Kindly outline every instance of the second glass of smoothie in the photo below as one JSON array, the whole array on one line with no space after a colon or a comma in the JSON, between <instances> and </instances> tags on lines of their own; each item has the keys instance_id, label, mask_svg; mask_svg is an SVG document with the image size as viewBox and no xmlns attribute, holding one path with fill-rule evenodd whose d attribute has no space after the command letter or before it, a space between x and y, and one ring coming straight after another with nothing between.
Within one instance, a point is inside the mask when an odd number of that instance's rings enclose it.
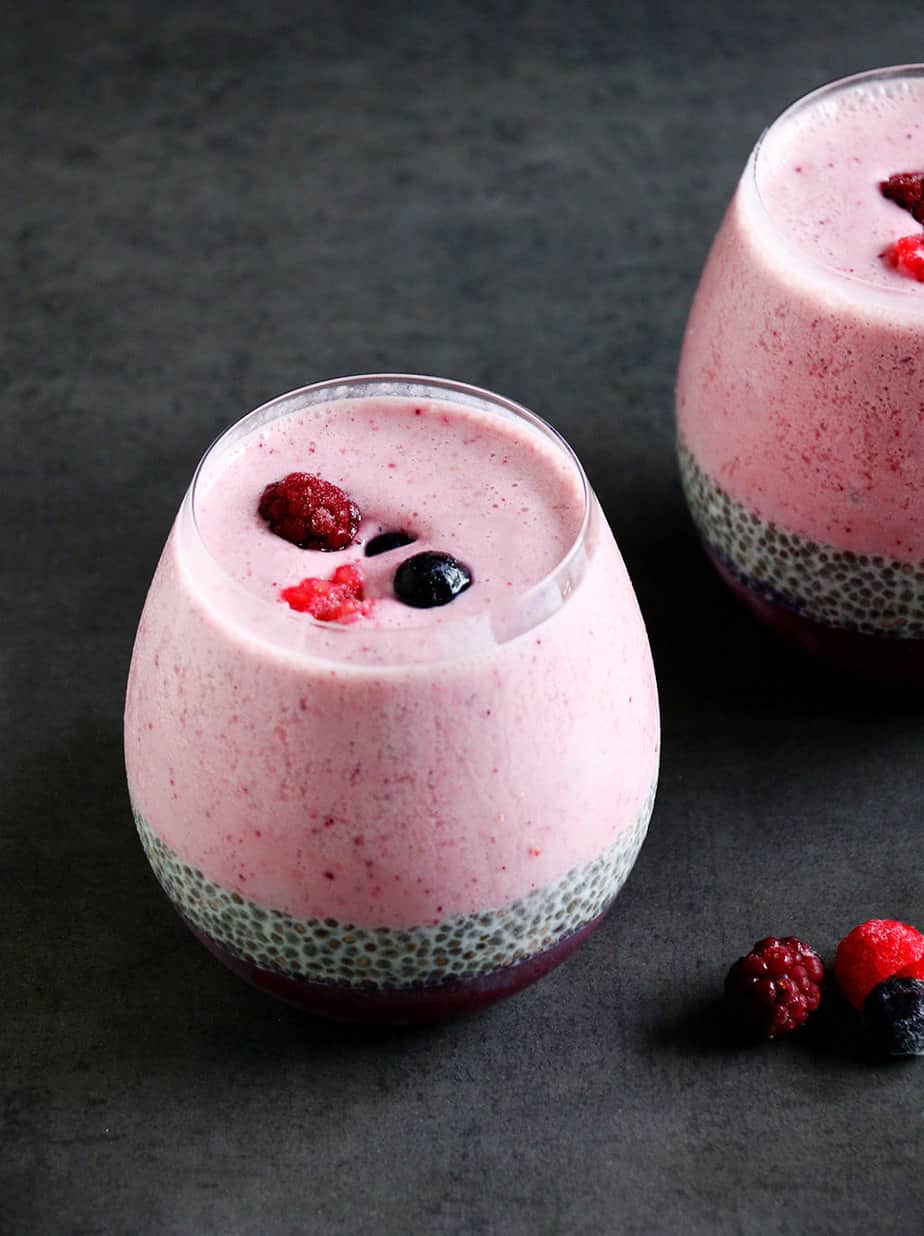
<instances>
[{"instance_id":1,"label":"second glass of smoothie","mask_svg":"<svg viewBox=\"0 0 924 1236\"><path fill-rule=\"evenodd\" d=\"M279 398L246 417L221 437L204 457L163 552L139 626L126 700L126 762L135 821L153 870L181 916L212 953L254 985L316 1013L353 1019L422 1021L478 1007L531 983L573 951L598 924L627 877L646 832L657 778L659 734L655 681L646 634L628 577L605 518L572 451L541 419L499 396L442 380L385 375L326 382Z\"/></svg>"},{"instance_id":2,"label":"second glass of smoothie","mask_svg":"<svg viewBox=\"0 0 924 1236\"><path fill-rule=\"evenodd\" d=\"M765 133L750 159L710 254L688 323L678 376L677 405L680 462L686 497L709 555L729 585L761 618L793 642L854 670L911 684L924 682L924 156L924 67L914 66L874 71L828 85L791 106Z\"/></svg>"}]
</instances>

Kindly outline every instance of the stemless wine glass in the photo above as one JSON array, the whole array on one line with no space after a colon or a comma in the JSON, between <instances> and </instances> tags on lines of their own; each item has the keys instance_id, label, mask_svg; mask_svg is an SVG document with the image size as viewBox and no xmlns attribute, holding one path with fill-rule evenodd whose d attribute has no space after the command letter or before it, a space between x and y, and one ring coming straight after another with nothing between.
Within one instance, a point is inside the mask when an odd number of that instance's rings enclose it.
<instances>
[{"instance_id":1,"label":"stemless wine glass","mask_svg":"<svg viewBox=\"0 0 924 1236\"><path fill-rule=\"evenodd\" d=\"M180 508L150 589L135 643L126 701L125 753L133 813L149 862L177 911L205 946L228 967L263 990L318 1014L356 1020L425 1021L478 1007L521 989L559 963L592 932L622 886L645 836L657 782L659 727L655 680L644 624L611 531L573 452L551 427L511 401L460 383L403 375L372 375L315 384L271 401L228 429L207 451ZM578 501L576 535L551 571L519 594L429 625L412 614L404 625L320 622L237 578L208 541L206 510L225 472L270 434L313 414L350 416L393 400L476 419L479 432L548 451ZM225 513L232 541L260 524L254 503ZM432 490L438 478L417 475L404 483Z\"/></svg>"},{"instance_id":2,"label":"stemless wine glass","mask_svg":"<svg viewBox=\"0 0 924 1236\"><path fill-rule=\"evenodd\" d=\"M688 322L679 369L677 396L679 453L685 496L708 553L729 586L764 622L800 646L854 670L908 682L924 682L924 286L898 258L897 242L904 237L924 254L921 223L882 189L891 176L924 168L924 67L910 66L872 71L829 84L791 105L764 134L752 153L709 256Z\"/></svg>"}]
</instances>

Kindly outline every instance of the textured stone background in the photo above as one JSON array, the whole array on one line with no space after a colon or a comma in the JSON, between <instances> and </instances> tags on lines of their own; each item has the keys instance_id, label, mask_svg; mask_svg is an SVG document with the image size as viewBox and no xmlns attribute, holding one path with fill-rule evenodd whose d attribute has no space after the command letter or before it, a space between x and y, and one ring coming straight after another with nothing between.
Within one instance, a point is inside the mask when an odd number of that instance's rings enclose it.
<instances>
[{"instance_id":1,"label":"textured stone background","mask_svg":"<svg viewBox=\"0 0 924 1236\"><path fill-rule=\"evenodd\" d=\"M727 600L700 557L682 508L672 453L671 390L681 329L711 235L759 129L793 97L833 76L921 54L924 17L898 0L530 3L216 3L32 2L0 16L3 176L0 182L2 629L0 1223L3 1232L405 1236L639 1233L919 1233L924 1212L924 1064L870 1068L851 1037L743 1052L721 1044L711 1004L727 963L764 933L797 931L828 952L850 925L872 914L924 919L921 865L921 706L842 681L782 651ZM161 543L198 456L218 429L267 397L316 378L385 368L437 373L484 384L520 399L559 425L583 457L620 541L650 627L665 713L663 780L649 841L611 919L579 956L536 988L484 1015L428 1032L329 1029L272 1004L222 972L178 925L145 866L124 793L119 724L132 635Z\"/></svg>"}]
</instances>

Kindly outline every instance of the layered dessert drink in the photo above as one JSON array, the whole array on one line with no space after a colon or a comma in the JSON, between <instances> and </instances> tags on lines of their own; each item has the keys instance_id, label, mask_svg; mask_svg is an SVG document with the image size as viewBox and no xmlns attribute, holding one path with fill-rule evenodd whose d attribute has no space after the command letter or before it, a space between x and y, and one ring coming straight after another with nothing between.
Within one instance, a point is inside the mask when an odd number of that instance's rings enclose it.
<instances>
[{"instance_id":1,"label":"layered dessert drink","mask_svg":"<svg viewBox=\"0 0 924 1236\"><path fill-rule=\"evenodd\" d=\"M914 67L873 72L827 86L790 107L766 132L751 157L710 255L688 323L679 372L677 398L680 460L686 497L708 551L730 585L764 620L805 647L859 670L910 680L924 680L924 208L924 69Z\"/></svg>"},{"instance_id":2,"label":"layered dessert drink","mask_svg":"<svg viewBox=\"0 0 924 1236\"><path fill-rule=\"evenodd\" d=\"M373 377L326 383L284 396L246 417L215 443L202 462L165 547L139 626L127 693L125 749L135 821L152 867L177 910L209 949L235 971L269 992L321 1014L359 1019L426 1020L473 1008L516 990L557 964L593 930L625 881L646 832L657 777L659 732L655 682L646 634L618 548L573 453L539 418L494 395L435 379Z\"/></svg>"}]
</instances>

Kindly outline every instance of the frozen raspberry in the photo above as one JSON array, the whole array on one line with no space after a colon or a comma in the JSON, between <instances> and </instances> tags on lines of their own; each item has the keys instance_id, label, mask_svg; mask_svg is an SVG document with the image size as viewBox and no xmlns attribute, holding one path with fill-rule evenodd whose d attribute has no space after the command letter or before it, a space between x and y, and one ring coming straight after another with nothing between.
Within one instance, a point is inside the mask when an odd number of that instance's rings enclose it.
<instances>
[{"instance_id":1,"label":"frozen raspberry","mask_svg":"<svg viewBox=\"0 0 924 1236\"><path fill-rule=\"evenodd\" d=\"M897 971L893 977L914 979L924 981L924 953L919 959L903 967Z\"/></svg>"},{"instance_id":2,"label":"frozen raspberry","mask_svg":"<svg viewBox=\"0 0 924 1236\"><path fill-rule=\"evenodd\" d=\"M348 624L369 613L373 603L364 599L364 578L358 567L346 564L337 568L330 580L309 577L304 579L298 584L281 591L280 596L293 610L307 613L321 621Z\"/></svg>"},{"instance_id":3,"label":"frozen raspberry","mask_svg":"<svg viewBox=\"0 0 924 1236\"><path fill-rule=\"evenodd\" d=\"M835 959L834 970L839 986L850 1003L857 1009L862 1009L865 1000L873 987L924 956L924 936L914 928L898 921L873 919L855 927L839 944Z\"/></svg>"},{"instance_id":4,"label":"frozen raspberry","mask_svg":"<svg viewBox=\"0 0 924 1236\"><path fill-rule=\"evenodd\" d=\"M924 172L908 172L895 174L879 184L882 195L910 213L917 222L924 224Z\"/></svg>"},{"instance_id":5,"label":"frozen raspberry","mask_svg":"<svg viewBox=\"0 0 924 1236\"><path fill-rule=\"evenodd\" d=\"M338 487L314 475L294 471L281 480L267 485L261 497L258 509L260 516L267 521L273 533L302 548L330 551L343 549L352 542L361 520L361 513L357 505Z\"/></svg>"},{"instance_id":6,"label":"frozen raspberry","mask_svg":"<svg viewBox=\"0 0 924 1236\"><path fill-rule=\"evenodd\" d=\"M882 260L893 269L920 282L924 282L924 233L903 237L885 249L881 255Z\"/></svg>"},{"instance_id":7,"label":"frozen raspberry","mask_svg":"<svg viewBox=\"0 0 924 1236\"><path fill-rule=\"evenodd\" d=\"M863 1019L873 1045L883 1054L898 1057L924 1055L924 982L915 979L895 976L887 979L873 988L863 1005Z\"/></svg>"},{"instance_id":8,"label":"frozen raspberry","mask_svg":"<svg viewBox=\"0 0 924 1236\"><path fill-rule=\"evenodd\" d=\"M769 937L757 942L750 953L738 960L730 969L725 981L726 1004L738 1022L759 1037L770 1039L789 1033L802 1025L821 1003L824 966L817 953L795 937Z\"/></svg>"}]
</instances>

